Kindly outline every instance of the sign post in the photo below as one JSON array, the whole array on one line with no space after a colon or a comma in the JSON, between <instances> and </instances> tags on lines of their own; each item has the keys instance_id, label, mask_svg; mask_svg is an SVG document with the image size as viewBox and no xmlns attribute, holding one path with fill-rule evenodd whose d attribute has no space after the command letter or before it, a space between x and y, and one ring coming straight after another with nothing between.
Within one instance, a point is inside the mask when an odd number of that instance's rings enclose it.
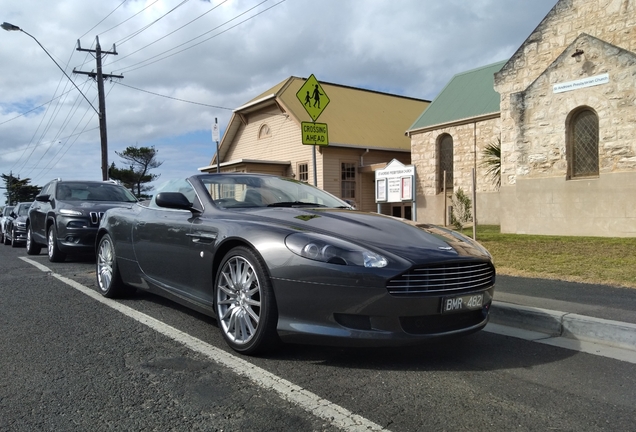
<instances>
[{"instance_id":1,"label":"sign post","mask_svg":"<svg viewBox=\"0 0 636 432\"><path fill-rule=\"evenodd\" d=\"M215 122L212 126L212 135L213 139L216 143L216 149L217 169L217 173L221 172L220 171L220 165L219 144L219 140L220 138L218 122L217 118L215 116Z\"/></svg>"},{"instance_id":2,"label":"sign post","mask_svg":"<svg viewBox=\"0 0 636 432\"><path fill-rule=\"evenodd\" d=\"M329 103L331 101L313 74L305 81L305 83L299 90L296 95L302 105L313 121L314 122L301 122L302 144L313 146L313 170L314 186L317 186L317 178L316 145L326 146L329 144L327 123L316 123L316 121Z\"/></svg>"}]
</instances>

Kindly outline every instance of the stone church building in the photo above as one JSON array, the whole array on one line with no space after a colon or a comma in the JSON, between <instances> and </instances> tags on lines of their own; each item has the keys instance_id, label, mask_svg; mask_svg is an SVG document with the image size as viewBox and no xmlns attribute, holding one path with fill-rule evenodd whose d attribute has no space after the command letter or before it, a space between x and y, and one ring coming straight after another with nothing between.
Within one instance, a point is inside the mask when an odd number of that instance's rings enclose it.
<instances>
[{"instance_id":1,"label":"stone church building","mask_svg":"<svg viewBox=\"0 0 636 432\"><path fill-rule=\"evenodd\" d=\"M412 163L416 168L417 220L444 224L450 195L459 188L472 194L474 169L476 181L477 222L481 224L499 224L504 233L578 235L636 237L636 0L559 0L509 60L457 75L406 132L410 138ZM497 186L486 174L483 162L485 146L501 142L501 187Z\"/></svg>"}]
</instances>

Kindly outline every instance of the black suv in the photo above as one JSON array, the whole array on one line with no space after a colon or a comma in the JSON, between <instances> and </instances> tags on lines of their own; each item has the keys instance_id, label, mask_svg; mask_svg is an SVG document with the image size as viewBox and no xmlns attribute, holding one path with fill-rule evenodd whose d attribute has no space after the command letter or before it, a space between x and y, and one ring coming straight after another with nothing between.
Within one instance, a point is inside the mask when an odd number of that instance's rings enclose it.
<instances>
[{"instance_id":1,"label":"black suv","mask_svg":"<svg viewBox=\"0 0 636 432\"><path fill-rule=\"evenodd\" d=\"M107 181L64 181L57 179L44 186L30 208L27 220L27 255L38 255L43 246L47 246L49 261L54 262L61 262L65 260L67 254L78 254L89 253L94 254L95 248L95 237L100 220L106 210L115 207L129 206L137 202L135 196L126 188L113 182Z\"/></svg>"}]
</instances>

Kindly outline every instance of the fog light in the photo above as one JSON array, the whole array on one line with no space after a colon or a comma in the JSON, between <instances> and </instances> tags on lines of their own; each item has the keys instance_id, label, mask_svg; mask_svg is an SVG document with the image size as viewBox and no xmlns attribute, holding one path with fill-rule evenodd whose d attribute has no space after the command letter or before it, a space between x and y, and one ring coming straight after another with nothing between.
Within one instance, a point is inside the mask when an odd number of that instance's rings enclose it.
<instances>
[{"instance_id":1,"label":"fog light","mask_svg":"<svg viewBox=\"0 0 636 432\"><path fill-rule=\"evenodd\" d=\"M372 330L370 319L370 317L365 315L344 314L338 313L334 313L334 317L337 323L345 327L358 330Z\"/></svg>"}]
</instances>

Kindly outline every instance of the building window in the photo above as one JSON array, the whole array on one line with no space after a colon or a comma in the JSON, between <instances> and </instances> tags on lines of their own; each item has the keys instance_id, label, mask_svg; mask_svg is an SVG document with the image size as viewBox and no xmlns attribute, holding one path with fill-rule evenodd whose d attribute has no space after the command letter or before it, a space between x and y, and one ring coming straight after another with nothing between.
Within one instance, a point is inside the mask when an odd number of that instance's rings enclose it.
<instances>
[{"instance_id":1,"label":"building window","mask_svg":"<svg viewBox=\"0 0 636 432\"><path fill-rule=\"evenodd\" d=\"M444 172L446 172L445 181L446 190L452 192L453 188L453 139L449 134L444 134L438 141L438 155L439 165L438 178L439 192L444 191Z\"/></svg>"},{"instance_id":2,"label":"building window","mask_svg":"<svg viewBox=\"0 0 636 432\"><path fill-rule=\"evenodd\" d=\"M260 128L258 134L258 139L262 139L264 138L271 137L271 132L269 127L267 124L263 124Z\"/></svg>"},{"instance_id":3,"label":"building window","mask_svg":"<svg viewBox=\"0 0 636 432\"><path fill-rule=\"evenodd\" d=\"M309 178L308 164L306 163L301 163L299 164L298 165L298 171L297 169L298 175L298 180L305 182L308 182Z\"/></svg>"},{"instance_id":4,"label":"building window","mask_svg":"<svg viewBox=\"0 0 636 432\"><path fill-rule=\"evenodd\" d=\"M355 200L356 178L356 164L354 163L343 162L341 165L341 198Z\"/></svg>"},{"instance_id":5,"label":"building window","mask_svg":"<svg viewBox=\"0 0 636 432\"><path fill-rule=\"evenodd\" d=\"M598 118L595 112L590 109L586 108L573 113L569 122L568 157L568 178L595 177L599 175L599 129Z\"/></svg>"}]
</instances>

